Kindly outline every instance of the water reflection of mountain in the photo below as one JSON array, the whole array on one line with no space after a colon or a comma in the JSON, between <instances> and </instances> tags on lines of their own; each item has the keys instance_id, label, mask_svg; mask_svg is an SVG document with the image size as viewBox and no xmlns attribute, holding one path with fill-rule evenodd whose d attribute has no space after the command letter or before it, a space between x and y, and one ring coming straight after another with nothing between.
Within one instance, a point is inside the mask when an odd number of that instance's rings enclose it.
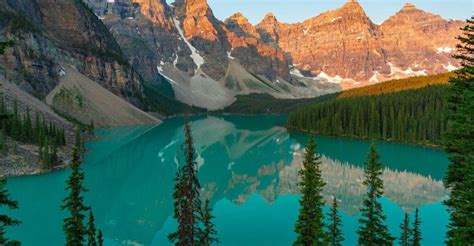
<instances>
[{"instance_id":1,"label":"water reflection of mountain","mask_svg":"<svg viewBox=\"0 0 474 246\"><path fill-rule=\"evenodd\" d=\"M172 213L171 193L173 189L173 180L176 170L176 160L183 140L182 119L177 118L157 127L133 131L142 135L132 134L132 139L117 141L109 137L91 145L92 151L88 157L86 168L88 186L93 187L88 195L96 212L99 226L104 229L106 236L121 242L131 240L148 245ZM196 148L199 153L199 177L204 188L203 195L211 199L212 205L224 198L238 204L244 203L250 195L257 193L266 199L270 206L281 194L298 194L297 179L297 172L300 168L302 143L290 137L284 128L276 127L260 126L256 120L251 127L241 127L237 119L229 121L222 117L201 117L191 122ZM386 197L393 201L403 208L409 210L419 206L441 200L447 195L440 182L416 173L386 170L383 177L386 189ZM359 167L341 163L332 155L331 158L325 157L322 166L324 177L328 184L325 190L325 197L336 195L342 202L342 209L349 214L354 214L361 203L365 189L361 183L363 178L363 170ZM95 153L106 147L113 152Z\"/></svg>"}]
</instances>

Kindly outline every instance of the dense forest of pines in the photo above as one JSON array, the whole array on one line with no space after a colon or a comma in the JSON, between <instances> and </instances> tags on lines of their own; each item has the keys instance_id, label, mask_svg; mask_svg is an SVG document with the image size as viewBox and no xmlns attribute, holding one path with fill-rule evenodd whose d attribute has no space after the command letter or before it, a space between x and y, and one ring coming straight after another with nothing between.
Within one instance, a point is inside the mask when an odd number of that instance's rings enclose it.
<instances>
[{"instance_id":1,"label":"dense forest of pines","mask_svg":"<svg viewBox=\"0 0 474 246\"><path fill-rule=\"evenodd\" d=\"M4 101L3 95L0 95L0 116L2 116L0 120L0 153L5 154L8 152L7 137L9 137L16 141L23 143L32 144L39 146L39 160L43 166L44 169L50 169L59 162L57 151L58 153L58 148L66 145L65 132L64 128L60 128L51 122L47 122L45 117L36 112L33 120L29 108L23 116L19 112L17 100L14 100L12 109L8 109Z\"/></svg>"},{"instance_id":2,"label":"dense forest of pines","mask_svg":"<svg viewBox=\"0 0 474 246\"><path fill-rule=\"evenodd\" d=\"M326 101L302 108L289 114L288 127L292 129L313 132L326 135L330 135L395 141L425 144L439 144L443 133L447 129L446 101L447 85L436 85L420 89L405 91L389 94L361 97L352 97Z\"/></svg>"}]
</instances>

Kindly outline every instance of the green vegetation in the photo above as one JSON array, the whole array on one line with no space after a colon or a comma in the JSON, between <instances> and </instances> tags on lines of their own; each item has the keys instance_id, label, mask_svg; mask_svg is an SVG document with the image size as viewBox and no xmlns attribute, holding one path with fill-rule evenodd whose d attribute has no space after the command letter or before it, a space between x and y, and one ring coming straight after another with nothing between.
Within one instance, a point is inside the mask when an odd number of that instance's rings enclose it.
<instances>
[{"instance_id":1,"label":"green vegetation","mask_svg":"<svg viewBox=\"0 0 474 246\"><path fill-rule=\"evenodd\" d=\"M420 225L421 225L420 217L419 216L419 212L418 207L415 211L415 218L413 224L413 228L411 232L412 236L411 241L411 246L421 246L422 237Z\"/></svg>"},{"instance_id":2,"label":"green vegetation","mask_svg":"<svg viewBox=\"0 0 474 246\"><path fill-rule=\"evenodd\" d=\"M82 144L79 131L77 129L75 143L73 148L72 159L70 166L72 172L67 182L66 190L70 192L61 205L61 209L69 211L69 216L64 219L63 229L66 237L66 244L71 246L82 245L87 241L87 245L96 245L96 242L102 242L102 237L100 232L100 237L96 238L96 231L94 223L94 217L91 208L84 204L84 200L83 193L87 191L83 184L84 180L84 174L81 167L82 155ZM85 215L89 211L89 219L87 227L84 223Z\"/></svg>"},{"instance_id":3,"label":"green vegetation","mask_svg":"<svg viewBox=\"0 0 474 246\"><path fill-rule=\"evenodd\" d=\"M4 95L0 95L0 115L4 115L0 121L0 150L3 154L7 153L6 137L10 137L16 141L29 144L34 144L39 146L39 160L45 170L48 170L60 163L57 155L58 148L66 145L65 134L64 128L59 128L52 122L47 123L46 118L38 113L35 114L35 119L31 119L31 114L29 108L26 109L26 113L22 116L20 115L17 101L13 100L13 106L12 110L7 109L3 96Z\"/></svg>"},{"instance_id":4,"label":"green vegetation","mask_svg":"<svg viewBox=\"0 0 474 246\"><path fill-rule=\"evenodd\" d=\"M378 153L374 144L372 144L370 148L364 171L365 175L365 179L363 183L368 189L367 193L363 202L363 206L361 209L361 217L359 220L359 228L358 233L359 237L358 242L359 245L374 246L392 245L394 239L390 234L388 228L385 224L386 217L383 212L382 205L379 200L383 195L384 184L381 178L383 167Z\"/></svg>"},{"instance_id":5,"label":"green vegetation","mask_svg":"<svg viewBox=\"0 0 474 246\"><path fill-rule=\"evenodd\" d=\"M11 40L4 42L0 41L0 55L3 54L4 54L5 49L8 47L13 47L14 45L14 41L12 40Z\"/></svg>"},{"instance_id":6,"label":"green vegetation","mask_svg":"<svg viewBox=\"0 0 474 246\"><path fill-rule=\"evenodd\" d=\"M474 65L474 53L473 49L474 41L474 17L468 20L468 24L464 29L464 36L457 38L462 42L458 47L459 54L454 57L458 58L463 66L450 81L451 87L448 98L450 115L449 118L449 129L446 135L446 151L451 154L450 163L445 180L445 186L451 191L450 196L446 201L451 219L447 236L446 245L474 245L474 154Z\"/></svg>"},{"instance_id":7,"label":"green vegetation","mask_svg":"<svg viewBox=\"0 0 474 246\"><path fill-rule=\"evenodd\" d=\"M277 99L270 95L266 94L252 94L248 95L239 95L236 100L233 104L227 107L222 110L214 111L217 113L225 113L248 114L286 114L300 107L301 107L328 100L335 98L337 94L326 95L314 98L300 99Z\"/></svg>"},{"instance_id":8,"label":"green vegetation","mask_svg":"<svg viewBox=\"0 0 474 246\"><path fill-rule=\"evenodd\" d=\"M316 154L316 144L314 138L311 137L305 149L303 167L299 172L301 179L299 185L301 188L302 197L300 199L300 212L295 226L295 230L297 237L293 245L324 245L327 236L324 230L324 215L322 209L324 205L324 200L322 193L325 183L322 179L321 168L320 170L321 160L321 156Z\"/></svg>"},{"instance_id":9,"label":"green vegetation","mask_svg":"<svg viewBox=\"0 0 474 246\"><path fill-rule=\"evenodd\" d=\"M406 212L405 211L404 219L401 225L400 224L401 234L399 239L400 243L400 246L410 246L410 240L411 232L409 223L409 214Z\"/></svg>"},{"instance_id":10,"label":"green vegetation","mask_svg":"<svg viewBox=\"0 0 474 246\"><path fill-rule=\"evenodd\" d=\"M331 208L329 213L328 214L329 219L328 230L327 235L328 233L327 244L327 245L332 246L341 246L344 239L343 233L340 228L342 225L341 219L338 213L338 205L337 198L333 196L333 200Z\"/></svg>"},{"instance_id":11,"label":"green vegetation","mask_svg":"<svg viewBox=\"0 0 474 246\"><path fill-rule=\"evenodd\" d=\"M203 245L207 246L218 241L212 220L211 210L207 200L203 209L200 196L201 187L197 175L197 169L196 154L190 126L187 122L185 125L185 141L183 148L185 157L184 164L178 169L175 180L175 185L173 194L174 204L174 217L178 223L178 227L176 232L169 234L168 239L176 245L185 245L190 246L199 245Z\"/></svg>"},{"instance_id":12,"label":"green vegetation","mask_svg":"<svg viewBox=\"0 0 474 246\"><path fill-rule=\"evenodd\" d=\"M212 209L209 204L209 200L207 198L204 205L202 221L204 229L202 233L204 235L200 238L204 241L200 241L201 245L208 245L217 244L220 242L219 241L217 237L217 232L214 225L212 221L215 217L212 214Z\"/></svg>"},{"instance_id":13,"label":"green vegetation","mask_svg":"<svg viewBox=\"0 0 474 246\"><path fill-rule=\"evenodd\" d=\"M12 218L6 215L1 214L0 217L0 245L17 245L21 244L18 241L14 241L7 239L5 235L6 233L6 228L10 226L15 226L20 224L20 221L12 219ZM18 202L11 199L9 194L6 188L6 180L2 179L0 179L0 207L4 207L5 206L9 208L10 209L18 209Z\"/></svg>"},{"instance_id":14,"label":"green vegetation","mask_svg":"<svg viewBox=\"0 0 474 246\"><path fill-rule=\"evenodd\" d=\"M361 97L353 97L326 101L298 109L290 114L287 126L291 129L306 131L327 135L372 139L376 139L423 144L440 144L442 135L447 127L447 113L445 96L448 86L438 85L415 90L404 91L390 94Z\"/></svg>"},{"instance_id":15,"label":"green vegetation","mask_svg":"<svg viewBox=\"0 0 474 246\"><path fill-rule=\"evenodd\" d=\"M452 72L435 75L422 76L396 80L392 80L380 83L365 87L357 88L341 92L338 98L345 98L357 96L366 96L373 95L388 94L408 90L412 90L426 87L432 85L439 85L448 84L449 78L455 74Z\"/></svg>"}]
</instances>

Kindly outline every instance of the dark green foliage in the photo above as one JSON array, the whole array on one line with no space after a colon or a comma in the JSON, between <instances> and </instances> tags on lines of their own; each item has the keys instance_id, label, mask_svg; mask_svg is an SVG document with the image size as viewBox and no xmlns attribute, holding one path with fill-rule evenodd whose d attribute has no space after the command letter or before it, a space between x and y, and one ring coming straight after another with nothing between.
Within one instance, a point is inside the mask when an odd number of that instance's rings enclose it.
<instances>
[{"instance_id":1,"label":"dark green foliage","mask_svg":"<svg viewBox=\"0 0 474 246\"><path fill-rule=\"evenodd\" d=\"M327 245L332 246L340 246L344 240L343 232L341 231L340 227L342 226L342 222L340 217L338 213L338 203L336 197L334 197L330 211L328 214L329 220L327 236Z\"/></svg>"},{"instance_id":2,"label":"dark green foliage","mask_svg":"<svg viewBox=\"0 0 474 246\"><path fill-rule=\"evenodd\" d=\"M97 243L98 246L103 246L103 235L101 230L98 230Z\"/></svg>"},{"instance_id":3,"label":"dark green foliage","mask_svg":"<svg viewBox=\"0 0 474 246\"><path fill-rule=\"evenodd\" d=\"M180 166L175 179L175 187L173 195L174 203L174 217L178 223L178 227L177 231L169 235L169 240L177 245L183 245L190 246L199 245L201 238L202 229L200 226L202 219L202 208L200 198L200 186L199 181L197 178L197 167L195 151L192 138L190 125L186 122L185 127L185 142L183 146L185 157L184 165Z\"/></svg>"},{"instance_id":4,"label":"dark green foliage","mask_svg":"<svg viewBox=\"0 0 474 246\"><path fill-rule=\"evenodd\" d=\"M78 131L76 134L76 142L73 149L72 160L70 166L72 172L67 182L67 186L66 188L69 192L68 196L64 200L61 209L69 211L69 216L64 219L63 229L66 236L66 245L74 246L83 244L86 238L87 230L84 224L85 214L89 209L88 207L84 205L83 193L87 190L83 187L84 174L81 167L81 143Z\"/></svg>"},{"instance_id":5,"label":"dark green foliage","mask_svg":"<svg viewBox=\"0 0 474 246\"><path fill-rule=\"evenodd\" d=\"M97 246L96 235L96 231L94 217L92 210L90 208L89 213L89 215L87 233L88 238L87 241L88 242L87 245L90 246Z\"/></svg>"},{"instance_id":6,"label":"dark green foliage","mask_svg":"<svg viewBox=\"0 0 474 246\"><path fill-rule=\"evenodd\" d=\"M7 239L5 235L5 233L6 227L19 225L21 223L18 221L13 219L6 215L0 214L0 245L19 245L19 241L12 241ZM9 194L5 186L6 186L6 180L2 179L0 179L0 207L4 207L5 206L9 208L10 209L18 209L18 202L11 199Z\"/></svg>"},{"instance_id":7,"label":"dark green foliage","mask_svg":"<svg viewBox=\"0 0 474 246\"><path fill-rule=\"evenodd\" d=\"M449 95L449 130L446 135L446 151L451 155L450 160L450 164L445 180L445 186L451 191L450 196L446 201L451 218L446 243L449 245L474 245L474 133L474 56L473 52L474 38L474 16L471 19L467 20L468 24L464 29L464 35L458 38L462 42L458 47L458 53L455 57L459 59L463 67L451 78L450 83L452 86Z\"/></svg>"},{"instance_id":8,"label":"dark green foliage","mask_svg":"<svg viewBox=\"0 0 474 246\"><path fill-rule=\"evenodd\" d=\"M17 100L13 101L12 110L7 109L2 93L0 96L0 115L5 115L10 117L5 117L0 120L0 125L1 129L0 134L0 150L6 151L5 150L6 137L10 137L15 140L24 143L39 145L39 160L44 170L49 170L59 164L59 159L57 154L58 148L66 145L65 134L64 128L58 128L53 122L46 123L46 118L37 112L35 114L34 120L32 119L30 109L26 107L26 113L21 117Z\"/></svg>"},{"instance_id":9,"label":"dark green foliage","mask_svg":"<svg viewBox=\"0 0 474 246\"><path fill-rule=\"evenodd\" d=\"M446 104L445 96L448 86L438 85L415 90L405 91L391 94L361 97L353 97L335 100L331 100L300 109L290 114L287 126L292 129L313 132L326 135L342 136L371 139L376 139L425 144L439 144L442 134L447 129Z\"/></svg>"},{"instance_id":10,"label":"dark green foliage","mask_svg":"<svg viewBox=\"0 0 474 246\"><path fill-rule=\"evenodd\" d=\"M22 32L25 32L38 33L39 29L28 19L24 16L8 11L0 10L0 24L4 24L3 25L8 27L8 30L14 34L18 34Z\"/></svg>"},{"instance_id":11,"label":"dark green foliage","mask_svg":"<svg viewBox=\"0 0 474 246\"><path fill-rule=\"evenodd\" d=\"M200 245L205 246L209 246L213 244L217 244L220 242L219 241L217 237L217 232L214 225L212 221L215 217L212 214L212 209L209 205L209 200L206 200L204 205L203 212L202 223L204 228L201 235L201 240Z\"/></svg>"},{"instance_id":12,"label":"dark green foliage","mask_svg":"<svg viewBox=\"0 0 474 246\"><path fill-rule=\"evenodd\" d=\"M5 49L8 47L13 47L14 43L14 41L12 40L11 40L4 42L0 41L0 55L4 54Z\"/></svg>"},{"instance_id":13,"label":"dark green foliage","mask_svg":"<svg viewBox=\"0 0 474 246\"><path fill-rule=\"evenodd\" d=\"M361 217L359 220L359 228L358 233L359 237L358 242L359 245L374 246L380 246L391 245L394 239L391 235L385 223L386 218L383 212L382 205L379 200L383 194L383 182L381 178L382 172L382 164L378 153L374 144L372 144L370 148L364 171L365 175L365 179L363 183L367 188L368 190L363 202L363 206L361 209Z\"/></svg>"},{"instance_id":14,"label":"dark green foliage","mask_svg":"<svg viewBox=\"0 0 474 246\"><path fill-rule=\"evenodd\" d=\"M413 224L412 235L411 242L411 246L419 246L421 245L422 237L420 226L421 225L421 221L419 215L419 211L420 210L416 209L415 214L415 216Z\"/></svg>"},{"instance_id":15,"label":"dark green foliage","mask_svg":"<svg viewBox=\"0 0 474 246\"><path fill-rule=\"evenodd\" d=\"M323 245L326 238L326 234L324 230L323 213L322 208L324 205L324 200L322 193L325 183L322 179L320 167L321 163L321 157L316 154L316 144L313 136L311 137L305 149L304 159L302 168L299 172L301 179L299 185L301 189L302 196L300 200L300 212L295 226L295 230L297 237L293 245Z\"/></svg>"},{"instance_id":16,"label":"dark green foliage","mask_svg":"<svg viewBox=\"0 0 474 246\"><path fill-rule=\"evenodd\" d=\"M404 219L401 225L400 224L401 233L399 241L400 241L400 246L410 246L411 231L410 227L409 214L405 212Z\"/></svg>"},{"instance_id":17,"label":"dark green foliage","mask_svg":"<svg viewBox=\"0 0 474 246\"><path fill-rule=\"evenodd\" d=\"M249 114L287 114L292 111L300 107L311 105L315 103L324 101L336 98L338 94L334 94L326 95L314 98L300 99L279 99L267 94L261 94L239 95L236 100L233 104L227 107L222 110L216 111L216 113L226 113Z\"/></svg>"}]
</instances>

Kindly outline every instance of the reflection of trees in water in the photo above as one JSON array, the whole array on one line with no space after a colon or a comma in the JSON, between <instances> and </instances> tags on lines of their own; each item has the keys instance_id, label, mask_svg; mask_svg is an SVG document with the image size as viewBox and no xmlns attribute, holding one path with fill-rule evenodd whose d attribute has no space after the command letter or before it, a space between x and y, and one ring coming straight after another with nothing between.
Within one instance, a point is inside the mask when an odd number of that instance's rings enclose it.
<instances>
[{"instance_id":1,"label":"reflection of trees in water","mask_svg":"<svg viewBox=\"0 0 474 246\"><path fill-rule=\"evenodd\" d=\"M295 194L299 193L298 182L298 171L301 167L302 160L301 153L295 151L293 160L289 166L286 166L281 162L277 164L260 166L258 173L258 177L254 177L243 174L234 174L229 183L228 190L239 186L242 190L239 196L233 199L234 203L243 204L252 193L258 193L270 203L274 202L278 195L291 194ZM414 173L393 171L389 169L385 169L382 177L385 187L385 197L396 203L405 210L412 210L417 207L439 201L446 197L448 193L441 182ZM321 167L324 179L327 183L324 190L325 197L329 203L332 196L336 196L341 202L341 209L349 214L356 214L363 200L363 196L366 192L366 187L362 184L364 177L363 169L349 164L333 160L323 156L323 163ZM271 176L274 178L267 185L262 187L260 180Z\"/></svg>"}]
</instances>

